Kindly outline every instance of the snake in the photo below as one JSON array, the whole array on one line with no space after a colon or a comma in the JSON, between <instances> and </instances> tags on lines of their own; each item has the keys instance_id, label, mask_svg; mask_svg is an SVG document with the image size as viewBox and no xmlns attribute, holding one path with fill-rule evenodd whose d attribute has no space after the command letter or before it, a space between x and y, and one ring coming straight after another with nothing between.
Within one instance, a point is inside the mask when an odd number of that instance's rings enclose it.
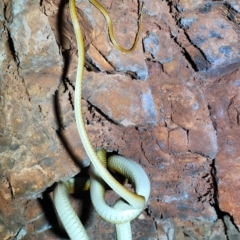
<instances>
[{"instance_id":1,"label":"snake","mask_svg":"<svg viewBox=\"0 0 240 240\"><path fill-rule=\"evenodd\" d=\"M91 199L94 207L98 214L104 219L109 222L116 224L120 224L125 223L130 221L140 214L143 209L137 209L127 203L123 199L119 199L112 208L107 205L104 198L105 189L105 185L104 181L93 166L91 166L90 175L91 182L90 193ZM107 160L107 167L121 174L125 177L130 180L134 187L137 194L142 195L148 200L150 193L150 185L149 180L145 172L139 164L128 158L117 155L111 155ZM105 150L101 149L97 151L98 157L100 154L100 159L102 159L102 155L105 155Z\"/></svg>"},{"instance_id":2,"label":"snake","mask_svg":"<svg viewBox=\"0 0 240 240\"><path fill-rule=\"evenodd\" d=\"M109 35L111 41L114 46L119 50L126 53L130 53L130 52L134 51L137 45L141 28L142 20L142 10L144 5L144 1L141 5L139 20L138 28L136 36L133 44L131 48L127 49L119 45L114 36L113 24L111 19L105 8L96 0L89 0L94 6L100 10L106 19L107 23L108 23L108 27Z\"/></svg>"},{"instance_id":3,"label":"snake","mask_svg":"<svg viewBox=\"0 0 240 240\"><path fill-rule=\"evenodd\" d=\"M90 170L90 177L91 181L90 194L91 200L97 213L105 220L116 225L117 239L120 240L131 240L131 230L130 221L136 217L141 213L142 209L137 209L128 204L122 199L120 199L115 203L113 207L109 207L106 203L104 198L105 188L105 183L92 164ZM58 218L69 236L73 240L81 239L84 240L88 240L88 237L84 228L81 222L77 216L68 198L68 193L72 191L77 180L72 178L57 184L53 196L55 208ZM116 155L112 155L107 159L107 163L106 165L111 169L120 173L130 180L135 187L137 194L142 194L148 200L150 193L150 185L149 180L145 172L139 164L130 159ZM101 160L106 159L106 150L100 149L97 154Z\"/></svg>"},{"instance_id":4,"label":"snake","mask_svg":"<svg viewBox=\"0 0 240 240\"><path fill-rule=\"evenodd\" d=\"M92 145L86 130L83 118L83 114L81 102L82 96L82 87L85 57L83 36L78 21L75 0L69 0L70 13L77 42L78 56L77 73L76 78L74 106L75 116L77 128L84 148L91 162L90 171L90 176L91 182L90 193L91 199L96 210L101 217L106 220L116 224L118 239L131 239L131 230L129 221L136 217L144 208L149 197L150 193L150 182L144 170L137 163L130 159L121 156L115 155L108 158L107 163L103 164L101 159L105 159L104 153L101 151L96 152ZM72 240L79 239L88 239L87 235L81 222L78 218L72 207L68 198L68 190L67 185L63 182L59 182L54 190L53 199L55 209L59 218L67 233ZM124 52L128 52L133 51L136 46L136 40L138 39L139 31L137 34L133 46L129 49L125 49L119 46L116 41L113 34L113 29L111 20L103 6L95 0L90 0L104 15L108 22L110 39L117 48ZM117 193L121 197L115 204L113 208L111 208L104 202L105 183ZM115 179L108 170L107 167L124 175L133 183L135 192L130 191ZM102 155L99 158L98 154Z\"/></svg>"}]
</instances>

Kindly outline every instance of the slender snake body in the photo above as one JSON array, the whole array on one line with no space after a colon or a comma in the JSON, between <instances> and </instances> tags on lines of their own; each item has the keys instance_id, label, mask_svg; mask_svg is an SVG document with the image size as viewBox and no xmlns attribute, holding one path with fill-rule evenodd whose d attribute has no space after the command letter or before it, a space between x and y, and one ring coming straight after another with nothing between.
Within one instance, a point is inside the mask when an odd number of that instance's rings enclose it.
<instances>
[{"instance_id":1,"label":"slender snake body","mask_svg":"<svg viewBox=\"0 0 240 240\"><path fill-rule=\"evenodd\" d=\"M121 185L109 172L101 161L105 161L105 153L100 150L96 153L91 143L86 131L83 118L81 102L82 96L82 86L85 54L84 53L84 45L82 33L78 22L76 9L74 0L69 0L70 12L77 42L78 54L78 61L75 91L75 115L78 131L85 150L91 161L90 175L91 183L90 191L91 199L96 210L100 216L106 220L116 224L118 239L131 239L131 230L129 221L138 216L145 206L150 194L150 185L149 180L145 172L138 164L131 160L120 156L111 156L108 160L107 167L119 172L131 181L135 187L136 193L130 191ZM54 191L54 203L57 214L69 236L72 239L88 239L85 230L69 202L67 188L65 184L61 182L57 184L57 185ZM124 49L118 45L114 38L113 33L111 20L103 6L95 0L90 0L90 2L99 8L106 18L109 26L109 33L111 40L116 47L122 51L129 52L135 48L139 32L138 32L133 46L129 49ZM122 199L117 201L113 208L110 208L104 201L105 183L111 187L115 192L119 194Z\"/></svg>"}]
</instances>

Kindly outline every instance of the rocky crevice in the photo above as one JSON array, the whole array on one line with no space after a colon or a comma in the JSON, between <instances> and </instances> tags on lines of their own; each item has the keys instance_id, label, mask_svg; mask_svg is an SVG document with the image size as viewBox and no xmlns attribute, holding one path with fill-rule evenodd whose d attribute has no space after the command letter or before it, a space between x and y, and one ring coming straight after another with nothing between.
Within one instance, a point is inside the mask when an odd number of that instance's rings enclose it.
<instances>
[{"instance_id":1,"label":"rocky crevice","mask_svg":"<svg viewBox=\"0 0 240 240\"><path fill-rule=\"evenodd\" d=\"M83 99L84 116L87 130L95 148L105 147L109 153L117 153L133 159L141 164L150 178L152 187L150 199L146 210L132 222L133 239L223 239L235 239L240 236L238 230L240 223L239 209L238 162L240 154L239 141L240 84L239 57L239 2L230 0L224 2L199 0L158 1L149 0L145 2L141 39L135 51L130 54L124 54L115 49L109 41L105 19L98 10L87 1L77 2L79 17L83 30L86 50L86 68L84 76ZM0 4L0 25L2 26L0 48L1 80L0 89L0 175L1 179L0 232L1 239L65 239L65 235L59 232L50 197L55 182L80 174L86 175L89 159L84 151L76 129L74 114L74 91L77 62L76 44L68 8L67 1L52 0L37 2L27 0L23 2L6 0ZM113 18L116 37L123 46L130 47L136 33L139 1L114 2L105 0L101 2L106 7ZM114 226L105 222L85 203L89 202L88 194L78 194L70 199L79 213L83 206L82 218L91 239L116 239ZM113 199L114 193L110 192L106 195L109 200Z\"/></svg>"}]
</instances>

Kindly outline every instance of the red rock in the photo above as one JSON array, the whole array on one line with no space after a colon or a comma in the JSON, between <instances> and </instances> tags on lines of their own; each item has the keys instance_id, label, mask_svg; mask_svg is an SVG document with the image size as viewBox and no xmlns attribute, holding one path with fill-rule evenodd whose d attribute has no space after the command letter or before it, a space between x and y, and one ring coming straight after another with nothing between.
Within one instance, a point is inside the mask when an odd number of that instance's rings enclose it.
<instances>
[{"instance_id":1,"label":"red rock","mask_svg":"<svg viewBox=\"0 0 240 240\"><path fill-rule=\"evenodd\" d=\"M238 237L232 221L239 227L239 173L238 168L239 150L239 71L232 72L238 63L238 14L232 7L227 10L224 4L207 3L202 5L202 1L180 1L166 2L150 0L146 2L143 11L143 24L137 49L131 54L122 53L115 49L109 40L106 22L100 11L87 1L77 1L79 20L83 29L86 52L86 66L82 101L86 128L95 149L103 147L110 151L133 159L142 165L151 180L151 195L145 211L132 222L133 238L219 239L223 240L233 237ZM41 5L27 1L0 2L0 24L2 28L0 46L0 179L0 239L62 239L66 236L60 234L51 199L52 186L56 182L74 176L78 173L87 174L87 169L81 168L89 165L89 160L81 144L76 127L74 112L74 91L77 62L76 42L67 4L61 0L41 1ZM115 1L103 0L102 3L112 16L116 38L122 46L131 47L137 30L138 11L140 4L136 1ZM90 239L100 239L117 238L114 226L101 219L91 208L88 194L80 193L70 199L77 212L86 211L82 218ZM115 194L110 191L106 194L112 203ZM217 216L227 213L234 219L223 217ZM234 2L230 0L226 1L237 9ZM218 79L227 73L232 73L224 78ZM227 28L222 30L221 23Z\"/></svg>"},{"instance_id":2,"label":"red rock","mask_svg":"<svg viewBox=\"0 0 240 240\"><path fill-rule=\"evenodd\" d=\"M227 75L218 81L209 85L206 89L206 93L211 111L213 121L214 121L218 135L218 141L219 151L216 157L216 174L218 179L218 183L219 205L221 210L225 212L229 212L231 216L233 216L235 223L239 229L240 225L239 204L239 197L238 193L239 185L239 176L238 172L239 164L238 162L240 154L239 145L240 140L239 136L239 124L236 112L238 108L239 82L240 71L238 70L229 75Z\"/></svg>"},{"instance_id":3,"label":"red rock","mask_svg":"<svg viewBox=\"0 0 240 240\"><path fill-rule=\"evenodd\" d=\"M188 147L187 132L180 128L176 129L173 129L173 130L169 132L169 151L172 153L183 153L187 151Z\"/></svg>"}]
</instances>

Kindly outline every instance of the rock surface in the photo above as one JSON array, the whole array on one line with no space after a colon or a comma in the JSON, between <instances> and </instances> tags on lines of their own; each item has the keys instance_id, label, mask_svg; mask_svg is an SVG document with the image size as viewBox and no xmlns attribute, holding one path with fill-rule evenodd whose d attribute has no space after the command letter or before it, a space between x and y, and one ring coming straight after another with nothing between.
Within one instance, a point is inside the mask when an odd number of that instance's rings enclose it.
<instances>
[{"instance_id":1,"label":"rock surface","mask_svg":"<svg viewBox=\"0 0 240 240\"><path fill-rule=\"evenodd\" d=\"M239 168L240 150L239 146L240 140L239 114L240 114L239 108L240 104L240 94L239 87L240 71L238 70L220 79L217 83L209 84L206 88L206 96L208 100L212 119L218 133L218 142L219 150L216 157L216 168L218 180L218 185L219 205L222 211L230 213L231 216L234 216L234 220L237 226L240 227L239 202L239 196L238 192L239 186L238 182L240 178L238 172Z\"/></svg>"},{"instance_id":2,"label":"rock surface","mask_svg":"<svg viewBox=\"0 0 240 240\"><path fill-rule=\"evenodd\" d=\"M132 223L133 239L205 239L216 240L239 239L240 219L240 187L239 183L240 137L240 41L240 6L237 0L213 1L174 0L169 2L149 0L145 2L139 43L135 51L127 55L114 48L109 39L106 21L101 12L86 0L78 0L77 4L80 23L83 29L86 55L82 102L86 127L91 141L96 149L101 147L132 159L141 164L151 180L151 195L146 208ZM0 2L0 63L1 67L0 80L0 238L5 240L12 239L68 239L59 229L52 202L52 191L56 182L77 175L87 175L90 162L78 135L74 115L74 96L77 61L77 49L67 1L55 0L31 1L6 0ZM132 46L138 26L137 22L140 5L138 1L118 1L102 0L113 20L115 37L120 44L128 49ZM114 226L102 220L91 207L88 193L80 192L71 197L72 204L81 217L90 239L117 239ZM106 197L110 203L117 196L110 190Z\"/></svg>"}]
</instances>

